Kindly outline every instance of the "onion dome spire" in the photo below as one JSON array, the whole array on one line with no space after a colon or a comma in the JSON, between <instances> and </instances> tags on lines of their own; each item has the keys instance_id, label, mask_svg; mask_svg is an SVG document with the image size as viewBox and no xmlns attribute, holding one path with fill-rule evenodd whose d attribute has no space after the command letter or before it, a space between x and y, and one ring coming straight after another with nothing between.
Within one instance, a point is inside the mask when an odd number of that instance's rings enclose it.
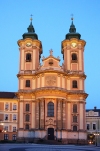
<instances>
[{"instance_id":1,"label":"onion dome spire","mask_svg":"<svg viewBox=\"0 0 100 151\"><path fill-rule=\"evenodd\" d=\"M71 18L72 22L70 26L69 32L71 33L75 33L76 31L75 25L73 23L73 18Z\"/></svg>"},{"instance_id":2,"label":"onion dome spire","mask_svg":"<svg viewBox=\"0 0 100 151\"><path fill-rule=\"evenodd\" d=\"M71 20L72 20L70 27L68 35L67 33L65 39L69 39L74 38L80 39L81 35L80 34L76 32L76 30L75 26L73 22L74 18L72 16Z\"/></svg>"},{"instance_id":3,"label":"onion dome spire","mask_svg":"<svg viewBox=\"0 0 100 151\"><path fill-rule=\"evenodd\" d=\"M32 14L30 19L31 21L29 27L27 28L28 32L23 34L23 39L27 38L38 39L38 37L36 33L35 34L35 30L32 24L32 19L33 21L32 16Z\"/></svg>"}]
</instances>

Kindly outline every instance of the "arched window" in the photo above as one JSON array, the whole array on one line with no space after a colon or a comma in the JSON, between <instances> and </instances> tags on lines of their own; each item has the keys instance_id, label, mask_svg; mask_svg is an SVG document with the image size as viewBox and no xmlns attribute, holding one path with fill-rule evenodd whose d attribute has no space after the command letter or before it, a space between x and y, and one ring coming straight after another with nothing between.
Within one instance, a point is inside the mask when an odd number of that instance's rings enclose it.
<instances>
[{"instance_id":1,"label":"arched window","mask_svg":"<svg viewBox=\"0 0 100 151\"><path fill-rule=\"evenodd\" d=\"M26 111L29 111L30 109L30 105L28 104L26 104Z\"/></svg>"},{"instance_id":2,"label":"arched window","mask_svg":"<svg viewBox=\"0 0 100 151\"><path fill-rule=\"evenodd\" d=\"M73 104L73 113L77 113L77 104Z\"/></svg>"},{"instance_id":3,"label":"arched window","mask_svg":"<svg viewBox=\"0 0 100 151\"><path fill-rule=\"evenodd\" d=\"M77 88L77 82L78 81L74 80L72 82L72 88Z\"/></svg>"},{"instance_id":4,"label":"arched window","mask_svg":"<svg viewBox=\"0 0 100 151\"><path fill-rule=\"evenodd\" d=\"M26 55L26 62L31 62L31 55L32 54L28 53Z\"/></svg>"},{"instance_id":5,"label":"arched window","mask_svg":"<svg viewBox=\"0 0 100 151\"><path fill-rule=\"evenodd\" d=\"M49 102L47 106L47 116L49 117L53 117L54 115L54 103L53 102Z\"/></svg>"},{"instance_id":6,"label":"arched window","mask_svg":"<svg viewBox=\"0 0 100 151\"><path fill-rule=\"evenodd\" d=\"M30 87L30 80L26 80L26 87Z\"/></svg>"},{"instance_id":7,"label":"arched window","mask_svg":"<svg viewBox=\"0 0 100 151\"><path fill-rule=\"evenodd\" d=\"M73 122L77 122L77 116L74 115L73 118Z\"/></svg>"},{"instance_id":8,"label":"arched window","mask_svg":"<svg viewBox=\"0 0 100 151\"><path fill-rule=\"evenodd\" d=\"M26 124L25 127L26 130L29 130L29 124Z\"/></svg>"},{"instance_id":9,"label":"arched window","mask_svg":"<svg viewBox=\"0 0 100 151\"><path fill-rule=\"evenodd\" d=\"M77 126L73 126L73 131L77 131Z\"/></svg>"},{"instance_id":10,"label":"arched window","mask_svg":"<svg viewBox=\"0 0 100 151\"><path fill-rule=\"evenodd\" d=\"M29 121L30 116L27 114L25 117L25 121Z\"/></svg>"},{"instance_id":11,"label":"arched window","mask_svg":"<svg viewBox=\"0 0 100 151\"><path fill-rule=\"evenodd\" d=\"M74 53L72 55L72 60L77 60L77 55L78 54Z\"/></svg>"}]
</instances>

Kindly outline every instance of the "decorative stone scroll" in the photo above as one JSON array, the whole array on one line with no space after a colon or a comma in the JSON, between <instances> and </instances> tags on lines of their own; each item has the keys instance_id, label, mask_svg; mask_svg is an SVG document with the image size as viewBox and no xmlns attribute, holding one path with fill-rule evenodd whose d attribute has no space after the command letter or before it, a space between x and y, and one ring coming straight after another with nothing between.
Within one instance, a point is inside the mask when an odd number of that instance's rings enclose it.
<instances>
[{"instance_id":1,"label":"decorative stone scroll","mask_svg":"<svg viewBox=\"0 0 100 151\"><path fill-rule=\"evenodd\" d=\"M54 125L55 123L55 121L51 118L48 120L46 120L46 125Z\"/></svg>"},{"instance_id":2,"label":"decorative stone scroll","mask_svg":"<svg viewBox=\"0 0 100 151\"><path fill-rule=\"evenodd\" d=\"M46 85L49 86L55 86L56 84L56 80L57 82L56 76L50 76L52 75L46 77Z\"/></svg>"}]
</instances>

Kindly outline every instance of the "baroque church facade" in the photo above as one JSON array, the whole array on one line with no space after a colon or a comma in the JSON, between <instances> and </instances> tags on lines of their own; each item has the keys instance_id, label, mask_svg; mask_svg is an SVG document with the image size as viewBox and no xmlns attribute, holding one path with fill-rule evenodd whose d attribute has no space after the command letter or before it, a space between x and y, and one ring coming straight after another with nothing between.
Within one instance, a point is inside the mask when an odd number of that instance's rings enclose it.
<instances>
[{"instance_id":1,"label":"baroque church facade","mask_svg":"<svg viewBox=\"0 0 100 151\"><path fill-rule=\"evenodd\" d=\"M81 39L81 35L77 32L72 18L72 22L70 26L69 33L66 34L65 39L61 43L61 52L63 56L63 63L61 67L59 64L61 58L52 56L54 51L50 50L50 55L47 57L42 57L42 63L40 64L41 53L43 53L42 48L42 41L38 40L38 36L35 32L34 28L32 24L32 19L28 28L28 32L23 34L23 38L20 40L18 40L18 43L20 55L19 71L17 75L18 79L18 92L15 93L15 97L11 99L16 100L17 104L17 111L16 113L17 117L16 130L17 140L22 141L26 140L30 141L42 139L47 140L60 140L67 144L67 143L71 143L86 142L87 138L86 128L85 109L86 99L88 95L85 92L84 88L84 84L86 77L84 70L84 49L86 42ZM5 118L4 121L2 120L5 125ZM7 97L6 100L7 103Z\"/></svg>"}]
</instances>

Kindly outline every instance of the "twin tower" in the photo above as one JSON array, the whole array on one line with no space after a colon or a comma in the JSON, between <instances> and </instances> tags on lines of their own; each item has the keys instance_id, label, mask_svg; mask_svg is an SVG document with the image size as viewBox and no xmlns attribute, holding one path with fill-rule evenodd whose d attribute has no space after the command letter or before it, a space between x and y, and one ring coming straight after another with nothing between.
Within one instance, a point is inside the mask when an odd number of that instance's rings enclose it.
<instances>
[{"instance_id":1,"label":"twin tower","mask_svg":"<svg viewBox=\"0 0 100 151\"><path fill-rule=\"evenodd\" d=\"M70 27L69 32L65 37L61 44L61 52L63 55L63 59L64 61L61 67L59 64L61 58L53 56L52 50L50 50L50 56L42 58L42 64L40 64L40 60L42 52L42 44L40 40L38 40L38 36L35 32L34 28L31 22L28 28L28 32L23 34L23 39L19 40L18 42L20 54L19 72L17 75L19 82L18 92L16 94L18 98L19 102L18 131L18 138L21 142L25 139L29 141L39 141L39 139L48 140L56 140L56 141L60 140L67 144L72 142L75 143L80 143L81 141L85 143L87 138L86 133L85 110L85 106L87 95L84 90L84 83L86 76L84 73L84 47L86 43L85 41L80 39L81 35L77 32L72 20Z\"/></svg>"}]
</instances>

